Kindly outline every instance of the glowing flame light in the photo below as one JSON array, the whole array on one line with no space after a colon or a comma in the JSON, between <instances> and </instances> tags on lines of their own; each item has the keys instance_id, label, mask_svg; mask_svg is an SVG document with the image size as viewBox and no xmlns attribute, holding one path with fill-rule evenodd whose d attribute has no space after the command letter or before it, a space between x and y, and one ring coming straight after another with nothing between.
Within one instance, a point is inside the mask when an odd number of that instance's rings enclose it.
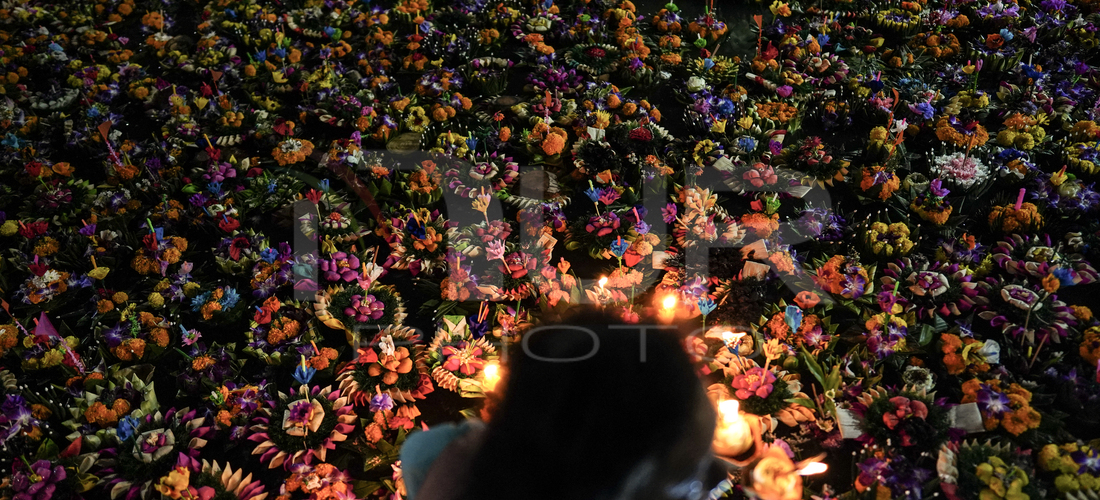
<instances>
[{"instance_id":1,"label":"glowing flame light","mask_svg":"<svg viewBox=\"0 0 1100 500\"><path fill-rule=\"evenodd\" d=\"M674 308L677 304L677 298L673 295L668 295L663 298L662 303L662 307L666 310L670 310Z\"/></svg>"},{"instance_id":2,"label":"glowing flame light","mask_svg":"<svg viewBox=\"0 0 1100 500\"><path fill-rule=\"evenodd\" d=\"M485 392L490 392L494 390L501 377L500 376L500 367L498 362L493 361L486 364L483 370L484 378L483 387Z\"/></svg>"},{"instance_id":3,"label":"glowing flame light","mask_svg":"<svg viewBox=\"0 0 1100 500\"><path fill-rule=\"evenodd\" d=\"M736 422L741 419L739 412L739 400L730 399L719 402L718 407L720 413L722 417L723 422L728 423Z\"/></svg>"},{"instance_id":4,"label":"glowing flame light","mask_svg":"<svg viewBox=\"0 0 1100 500\"><path fill-rule=\"evenodd\" d=\"M828 469L827 464L820 462L811 462L797 472L801 475L810 475L819 474L827 471Z\"/></svg>"}]
</instances>

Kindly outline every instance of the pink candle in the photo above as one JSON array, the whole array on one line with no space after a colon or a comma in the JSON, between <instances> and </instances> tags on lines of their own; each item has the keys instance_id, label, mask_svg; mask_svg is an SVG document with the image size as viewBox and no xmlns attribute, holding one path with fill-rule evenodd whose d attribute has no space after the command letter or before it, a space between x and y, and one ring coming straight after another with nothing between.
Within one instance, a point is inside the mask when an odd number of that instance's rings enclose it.
<instances>
[{"instance_id":1,"label":"pink candle","mask_svg":"<svg viewBox=\"0 0 1100 500\"><path fill-rule=\"evenodd\" d=\"M1026 190L1025 188L1021 188L1018 195L1015 205L1015 210L1020 210L1022 206Z\"/></svg>"}]
</instances>

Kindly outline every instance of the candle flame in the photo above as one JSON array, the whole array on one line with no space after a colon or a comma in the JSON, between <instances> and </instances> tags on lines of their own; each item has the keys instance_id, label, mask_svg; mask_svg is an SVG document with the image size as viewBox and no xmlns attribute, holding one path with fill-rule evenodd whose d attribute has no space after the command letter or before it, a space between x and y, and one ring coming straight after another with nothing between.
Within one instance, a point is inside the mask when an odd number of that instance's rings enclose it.
<instances>
[{"instance_id":1,"label":"candle flame","mask_svg":"<svg viewBox=\"0 0 1100 500\"><path fill-rule=\"evenodd\" d=\"M598 282L599 287L602 288L605 286L608 280L608 278L606 277L601 277Z\"/></svg>"},{"instance_id":2,"label":"candle flame","mask_svg":"<svg viewBox=\"0 0 1100 500\"><path fill-rule=\"evenodd\" d=\"M744 332L738 332L726 331L721 333L721 337L724 342L728 344L739 340L747 334Z\"/></svg>"},{"instance_id":3,"label":"candle flame","mask_svg":"<svg viewBox=\"0 0 1100 500\"><path fill-rule=\"evenodd\" d=\"M800 475L811 475L818 474L828 471L828 466L824 462L811 462L798 471Z\"/></svg>"},{"instance_id":4,"label":"candle flame","mask_svg":"<svg viewBox=\"0 0 1100 500\"><path fill-rule=\"evenodd\" d=\"M719 402L718 407L719 413L721 414L723 422L728 423L735 422L741 418L739 411L739 401L734 399L730 399Z\"/></svg>"},{"instance_id":5,"label":"candle flame","mask_svg":"<svg viewBox=\"0 0 1100 500\"><path fill-rule=\"evenodd\" d=\"M483 387L486 393L494 390L496 385L500 379L500 375L499 373L500 367L498 362L493 361L486 364L483 371L484 375L484 380Z\"/></svg>"},{"instance_id":6,"label":"candle flame","mask_svg":"<svg viewBox=\"0 0 1100 500\"><path fill-rule=\"evenodd\" d=\"M664 297L662 301L662 307L666 310L671 310L676 306L677 302L677 298L671 294Z\"/></svg>"}]
</instances>

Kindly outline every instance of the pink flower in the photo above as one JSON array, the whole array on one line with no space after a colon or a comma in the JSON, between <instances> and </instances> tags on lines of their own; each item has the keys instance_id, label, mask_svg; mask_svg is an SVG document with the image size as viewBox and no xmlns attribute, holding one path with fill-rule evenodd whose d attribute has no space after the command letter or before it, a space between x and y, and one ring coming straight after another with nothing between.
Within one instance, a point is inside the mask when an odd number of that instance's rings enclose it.
<instances>
[{"instance_id":1,"label":"pink flower","mask_svg":"<svg viewBox=\"0 0 1100 500\"><path fill-rule=\"evenodd\" d=\"M743 179L749 182L755 187L759 188L766 184L774 184L778 179L772 167L760 163L756 163L751 170L748 171L743 174Z\"/></svg>"},{"instance_id":2,"label":"pink flower","mask_svg":"<svg viewBox=\"0 0 1100 500\"><path fill-rule=\"evenodd\" d=\"M736 398L743 400L755 395L761 398L765 398L769 396L773 390L776 377L772 372L761 367L755 367L735 376L730 385L735 389Z\"/></svg>"},{"instance_id":3,"label":"pink flower","mask_svg":"<svg viewBox=\"0 0 1100 500\"><path fill-rule=\"evenodd\" d=\"M896 406L894 412L888 412L883 415L883 420L889 429L893 429L899 424L901 420L911 416L924 420L928 414L927 406L922 402L918 400L914 400L901 396L897 396L889 400Z\"/></svg>"}]
</instances>

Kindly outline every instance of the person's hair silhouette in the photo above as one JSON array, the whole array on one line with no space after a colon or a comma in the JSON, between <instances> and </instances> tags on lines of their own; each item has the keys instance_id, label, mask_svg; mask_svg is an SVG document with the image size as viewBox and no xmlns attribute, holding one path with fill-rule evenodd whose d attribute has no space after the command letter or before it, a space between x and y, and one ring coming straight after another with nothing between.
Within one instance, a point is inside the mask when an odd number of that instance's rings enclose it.
<instances>
[{"instance_id":1,"label":"person's hair silhouette","mask_svg":"<svg viewBox=\"0 0 1100 500\"><path fill-rule=\"evenodd\" d=\"M448 499L475 500L553 499L557 500L702 498L707 492L702 483L709 461L716 416L675 330L635 325L615 324L608 314L585 308L557 323L533 329L510 351L499 400L486 427L453 442L437 459L417 500Z\"/></svg>"}]
</instances>

